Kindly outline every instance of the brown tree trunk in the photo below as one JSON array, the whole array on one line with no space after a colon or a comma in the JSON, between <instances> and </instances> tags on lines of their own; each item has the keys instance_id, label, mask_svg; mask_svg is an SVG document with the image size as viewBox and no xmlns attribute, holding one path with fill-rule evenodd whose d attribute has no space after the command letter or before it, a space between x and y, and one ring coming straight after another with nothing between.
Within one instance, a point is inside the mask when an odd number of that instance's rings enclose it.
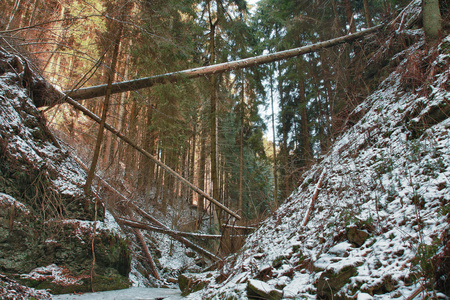
<instances>
[{"instance_id":1,"label":"brown tree trunk","mask_svg":"<svg viewBox=\"0 0 450 300\"><path fill-rule=\"evenodd\" d=\"M114 78L121 38L122 32L122 26L121 24L115 40L115 44L112 57L111 68L108 78L108 89L106 94L105 99L101 120L99 127L96 144L94 150L94 152L90 169L84 188L86 194L90 195L92 182L94 178L98 160L100 152L100 148L103 140L104 131L107 115L111 94L111 86Z\"/></svg>"},{"instance_id":2,"label":"brown tree trunk","mask_svg":"<svg viewBox=\"0 0 450 300\"><path fill-rule=\"evenodd\" d=\"M344 5L346 14L347 22L348 26L349 24L349 32L353 34L356 32L356 26L355 21L353 15L353 11L350 2L350 0L344 0Z\"/></svg>"},{"instance_id":3,"label":"brown tree trunk","mask_svg":"<svg viewBox=\"0 0 450 300\"><path fill-rule=\"evenodd\" d=\"M271 70L270 75L270 86L271 108L271 114L273 142L272 144L273 152L273 157L274 163L273 167L274 187L274 209L278 208L278 184L277 179L278 181L277 171L278 173L277 166L277 155L276 146L275 115L274 108L273 87L273 80L272 76L273 72Z\"/></svg>"},{"instance_id":4,"label":"brown tree trunk","mask_svg":"<svg viewBox=\"0 0 450 300\"><path fill-rule=\"evenodd\" d=\"M312 160L312 154L310 142L310 136L308 126L307 103L305 95L305 83L303 78L299 78L299 92L301 112L300 111L301 117L301 131L302 149L304 161L305 165Z\"/></svg>"},{"instance_id":5,"label":"brown tree trunk","mask_svg":"<svg viewBox=\"0 0 450 300\"><path fill-rule=\"evenodd\" d=\"M206 156L206 125L205 118L201 115L201 128L200 149L198 169L198 185L201 190L205 190L205 178ZM204 207L204 199L201 195L197 195L197 216L196 227L198 231L201 226L204 212L205 208Z\"/></svg>"},{"instance_id":6,"label":"brown tree trunk","mask_svg":"<svg viewBox=\"0 0 450 300\"><path fill-rule=\"evenodd\" d=\"M154 262L152 258L149 250L146 243L144 238L140 230L135 228L134 231L137 238L139 242L140 243L145 256L146 257L153 275L157 280L161 280L158 271Z\"/></svg>"},{"instance_id":7,"label":"brown tree trunk","mask_svg":"<svg viewBox=\"0 0 450 300\"><path fill-rule=\"evenodd\" d=\"M238 210L242 215L243 213L243 182L244 160L244 151L243 147L244 129L244 116L245 94L245 85L243 73L245 72L241 72L242 74L242 87L241 92L240 115L240 157L239 161L240 165L239 188L239 201Z\"/></svg>"},{"instance_id":8,"label":"brown tree trunk","mask_svg":"<svg viewBox=\"0 0 450 300\"><path fill-rule=\"evenodd\" d=\"M218 166L217 157L218 159L217 146L217 128L216 124L217 118L217 76L213 73L210 78L210 119L211 155L211 178L213 189L213 198L220 201L219 196ZM216 22L210 21L210 35L209 39L210 47L210 63L214 64L215 60L215 38ZM220 208L216 208L216 211L219 224L219 228L221 228L221 220L222 220Z\"/></svg>"},{"instance_id":9,"label":"brown tree trunk","mask_svg":"<svg viewBox=\"0 0 450 300\"><path fill-rule=\"evenodd\" d=\"M372 27L371 17L369 7L368 0L363 0L364 9L365 13L366 24L368 28Z\"/></svg>"}]
</instances>

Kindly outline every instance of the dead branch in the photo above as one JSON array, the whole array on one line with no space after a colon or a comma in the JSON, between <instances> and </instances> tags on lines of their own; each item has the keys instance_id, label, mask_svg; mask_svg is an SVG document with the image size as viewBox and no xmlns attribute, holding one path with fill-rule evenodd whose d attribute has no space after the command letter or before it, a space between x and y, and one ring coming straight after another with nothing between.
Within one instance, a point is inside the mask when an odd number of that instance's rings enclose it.
<instances>
[{"instance_id":1,"label":"dead branch","mask_svg":"<svg viewBox=\"0 0 450 300\"><path fill-rule=\"evenodd\" d=\"M254 227L248 226L239 226L235 225L223 224L222 227L227 228L229 228L239 230L246 230L253 231L257 228Z\"/></svg>"},{"instance_id":2,"label":"dead branch","mask_svg":"<svg viewBox=\"0 0 450 300\"><path fill-rule=\"evenodd\" d=\"M154 163L158 165L164 169L169 173L185 184L193 190L213 203L218 207L222 209L239 220L242 218L230 209L209 195L187 180L168 166L159 160L144 149L139 146L135 143L129 138L125 136L118 130L112 126L105 122L105 128L110 131L118 137L123 141L147 157L151 159ZM101 119L96 115L79 103L75 101L69 97L65 97L65 101L84 113L87 116L94 120L95 122L100 123Z\"/></svg>"},{"instance_id":3,"label":"dead branch","mask_svg":"<svg viewBox=\"0 0 450 300\"><path fill-rule=\"evenodd\" d=\"M215 262L220 260L220 258L208 251L193 243L187 239L181 236L176 235L167 233L168 234L173 238L181 243L197 252L197 253L201 254ZM169 228L157 220L152 216L143 210L132 203L130 203L130 207L131 206L139 213L145 218L152 223L160 227L169 231L171 231Z\"/></svg>"},{"instance_id":4,"label":"dead branch","mask_svg":"<svg viewBox=\"0 0 450 300\"><path fill-rule=\"evenodd\" d=\"M153 227L145 224L145 228L140 225L141 223L117 217L113 214L116 221L117 222L130 227L145 229L158 232L165 233L182 243L186 246L203 255L214 261L219 261L220 259L216 256L208 251L193 243L186 239L181 235L185 234L192 237L205 238L212 238L212 234L211 237L207 237L208 235L193 234L185 233L180 232L171 230L166 226L131 202L127 198L99 176L95 175L102 185L119 196L148 220L154 224L159 227ZM82 167L83 169L88 170L87 166L83 165L85 164L75 157L77 161ZM132 222L130 225L126 224L125 225L125 221ZM136 227L131 225L137 224Z\"/></svg>"},{"instance_id":5,"label":"dead branch","mask_svg":"<svg viewBox=\"0 0 450 300\"><path fill-rule=\"evenodd\" d=\"M306 226L306 225L313 210L315 201L318 196L322 183L323 180L326 172L326 168L324 168L321 175L319 180L316 186L314 194L312 198L311 199L309 206L308 211L302 223L302 226Z\"/></svg>"}]
</instances>

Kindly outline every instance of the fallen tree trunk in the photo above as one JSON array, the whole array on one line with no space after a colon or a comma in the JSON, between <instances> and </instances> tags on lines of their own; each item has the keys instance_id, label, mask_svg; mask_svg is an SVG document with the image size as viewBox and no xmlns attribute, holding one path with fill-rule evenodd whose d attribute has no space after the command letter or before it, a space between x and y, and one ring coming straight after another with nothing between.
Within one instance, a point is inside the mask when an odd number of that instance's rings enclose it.
<instances>
[{"instance_id":1,"label":"fallen tree trunk","mask_svg":"<svg viewBox=\"0 0 450 300\"><path fill-rule=\"evenodd\" d=\"M125 201L133 208L135 209L148 220L158 227L154 227L147 225L131 220L129 220L114 216L116 222L137 229L144 229L168 234L176 240L182 243L186 246L203 255L215 262L220 260L218 257L206 250L184 238L183 235L200 238L212 238L212 235L191 234L177 231L173 231L146 212L134 204L122 194L113 187L107 182L103 179L100 176L96 175L97 179L107 188L121 197ZM85 171L89 169L84 165L84 163L75 157L75 158ZM146 251L144 245L140 242L143 248L144 254ZM150 260L146 253L146 258L148 259L150 264L151 264ZM217 235L213 238L220 238L220 235ZM139 239L138 233L136 233L138 238ZM147 250L148 253L148 247Z\"/></svg>"},{"instance_id":2,"label":"fallen tree trunk","mask_svg":"<svg viewBox=\"0 0 450 300\"><path fill-rule=\"evenodd\" d=\"M193 243L187 239L183 237L176 235L174 235L168 234L172 237L186 246L203 255L207 257L213 261L216 262L220 260L220 258L208 251ZM157 220L152 216L143 210L132 203L130 203L130 207L131 206L146 219L150 221L152 223L166 230L171 231L169 228Z\"/></svg>"},{"instance_id":3,"label":"fallen tree trunk","mask_svg":"<svg viewBox=\"0 0 450 300\"><path fill-rule=\"evenodd\" d=\"M223 224L222 226L223 228L227 228L239 230L245 230L252 231L256 230L256 227L246 226L231 225L227 224Z\"/></svg>"},{"instance_id":4,"label":"fallen tree trunk","mask_svg":"<svg viewBox=\"0 0 450 300\"><path fill-rule=\"evenodd\" d=\"M326 171L326 168L324 168L321 175L319 180L316 186L314 194L310 201L308 210L306 215L302 223L302 226L306 226L306 225L308 222L310 215L312 212L314 208L315 201L317 198L321 188L323 179L324 179Z\"/></svg>"},{"instance_id":5,"label":"fallen tree trunk","mask_svg":"<svg viewBox=\"0 0 450 300\"><path fill-rule=\"evenodd\" d=\"M203 67L186 70L132 80L120 82L112 84L111 93L119 93L137 90L150 87L156 84L176 82L185 79L190 79L215 74L217 74L233 70L251 67L263 64L286 59L317 51L324 48L328 48L340 44L356 40L366 35L382 29L385 25L380 25L352 34L321 42L306 46L264 55ZM81 88L77 90L63 92L75 100L80 100L89 99L106 95L107 85L100 85L85 88Z\"/></svg>"},{"instance_id":6,"label":"fallen tree trunk","mask_svg":"<svg viewBox=\"0 0 450 300\"><path fill-rule=\"evenodd\" d=\"M223 236L219 235L213 235L197 233L183 232L175 230L166 229L159 226L150 226L150 225L135 221L123 218L118 218L117 221L120 224L134 228L140 229L162 233L170 235L170 236L175 235L182 237L188 237L204 239L219 239Z\"/></svg>"},{"instance_id":7,"label":"fallen tree trunk","mask_svg":"<svg viewBox=\"0 0 450 300\"><path fill-rule=\"evenodd\" d=\"M149 158L156 164L185 184L200 195L204 197L211 202L231 215L240 220L242 218L230 209L209 195L187 180L168 166L159 160L144 149L140 147L130 139L122 134L121 132L112 126L105 122L105 128L110 131L123 141L128 144L135 149L140 152L145 156ZM69 97L65 97L65 101L84 113L87 116L94 120L95 122L100 123L101 119L96 115L79 103L75 101Z\"/></svg>"},{"instance_id":8,"label":"fallen tree trunk","mask_svg":"<svg viewBox=\"0 0 450 300\"><path fill-rule=\"evenodd\" d=\"M151 256L148 248L144 238L140 230L135 228L134 231L137 238L138 239L146 258L148 261L152 272L154 277L158 280L162 280L161 279L157 270L157 268Z\"/></svg>"}]
</instances>

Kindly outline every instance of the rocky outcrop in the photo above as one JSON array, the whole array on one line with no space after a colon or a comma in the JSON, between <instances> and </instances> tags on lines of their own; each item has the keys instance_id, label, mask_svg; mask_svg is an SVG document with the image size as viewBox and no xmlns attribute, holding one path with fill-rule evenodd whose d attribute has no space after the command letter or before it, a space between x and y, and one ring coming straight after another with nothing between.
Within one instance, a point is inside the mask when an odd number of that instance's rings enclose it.
<instances>
[{"instance_id":1,"label":"rocky outcrop","mask_svg":"<svg viewBox=\"0 0 450 300\"><path fill-rule=\"evenodd\" d=\"M45 102L46 84L35 76L23 58L11 55L0 49L0 272L26 285L40 289L49 289L54 293L114 289L127 287L130 264L127 241L115 230L107 226L115 221L109 215L105 217L105 209L100 205L95 205L94 199L85 195L82 188L86 175L66 150L62 149L47 127L44 119L36 108L32 98ZM96 259L91 283L91 271L94 253ZM93 219L96 213L98 222L94 225ZM92 251L92 242L94 238L94 251Z\"/></svg>"}]
</instances>

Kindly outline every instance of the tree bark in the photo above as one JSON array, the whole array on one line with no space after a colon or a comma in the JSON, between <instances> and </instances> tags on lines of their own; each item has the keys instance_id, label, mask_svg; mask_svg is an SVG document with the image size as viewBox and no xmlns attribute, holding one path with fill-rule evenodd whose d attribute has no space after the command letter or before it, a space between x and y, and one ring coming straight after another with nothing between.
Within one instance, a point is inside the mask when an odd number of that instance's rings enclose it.
<instances>
[{"instance_id":1,"label":"tree bark","mask_svg":"<svg viewBox=\"0 0 450 300\"><path fill-rule=\"evenodd\" d=\"M216 74L211 74L210 81L210 129L211 145L210 149L211 169L211 178L213 189L213 198L214 198L220 201L219 196L218 166L217 155L218 157L217 148L217 126L216 122L217 118L217 78ZM214 64L215 60L215 30L217 21L214 22L210 21L210 63ZM219 229L221 225L221 212L220 208L216 207L216 211L219 225Z\"/></svg>"},{"instance_id":2,"label":"tree bark","mask_svg":"<svg viewBox=\"0 0 450 300\"><path fill-rule=\"evenodd\" d=\"M299 107L300 105L301 125L301 136L303 157L305 166L312 159L312 152L310 142L310 136L308 126L308 119L307 106L305 86L304 78L300 75L299 82L299 96L300 100Z\"/></svg>"},{"instance_id":3,"label":"tree bark","mask_svg":"<svg viewBox=\"0 0 450 300\"><path fill-rule=\"evenodd\" d=\"M306 226L309 220L309 218L314 208L314 205L320 191L324 177L325 177L326 169L324 168L321 175L319 180L316 186L315 191L312 198L311 199L308 209L307 214L306 214L302 223L302 226Z\"/></svg>"},{"instance_id":4,"label":"tree bark","mask_svg":"<svg viewBox=\"0 0 450 300\"><path fill-rule=\"evenodd\" d=\"M277 171L278 173L277 166L277 162L276 141L275 120L274 104L273 91L273 79L272 77L274 72L271 69L270 78L270 86L271 108L271 114L273 142L272 144L273 148L273 159L274 161L273 166L274 188L274 196L273 194L274 200L274 208L277 209L278 207L278 192Z\"/></svg>"},{"instance_id":5,"label":"tree bark","mask_svg":"<svg viewBox=\"0 0 450 300\"><path fill-rule=\"evenodd\" d=\"M206 125L205 119L202 112L202 114L200 117L201 125L200 148L200 157L198 167L198 185L201 190L205 190L205 177L206 155ZM198 194L197 201L197 215L196 226L197 230L200 229L203 217L204 211L204 197Z\"/></svg>"},{"instance_id":6,"label":"tree bark","mask_svg":"<svg viewBox=\"0 0 450 300\"><path fill-rule=\"evenodd\" d=\"M153 275L157 280L161 280L158 271L154 262L152 258L144 238L140 230L135 228L134 232L138 240L141 245L143 251L149 263L151 271L152 271Z\"/></svg>"},{"instance_id":7,"label":"tree bark","mask_svg":"<svg viewBox=\"0 0 450 300\"><path fill-rule=\"evenodd\" d=\"M239 177L239 199L238 210L242 215L243 213L243 182L244 160L244 151L243 147L244 129L244 117L245 95L245 86L244 75L242 71L242 80L240 108L240 155L239 164L240 168Z\"/></svg>"},{"instance_id":8,"label":"tree bark","mask_svg":"<svg viewBox=\"0 0 450 300\"><path fill-rule=\"evenodd\" d=\"M112 85L111 93L119 93L141 89L150 87L156 84L175 82L184 79L189 79L201 77L208 75L217 74L233 70L251 67L263 64L286 59L317 51L321 49L330 47L355 40L363 37L368 34L378 31L384 27L384 25L380 25L352 34L321 42L311 45L254 57L203 67L186 70L133 80L116 83ZM72 99L77 100L89 99L105 95L107 87L106 85L101 85L80 89L73 91L65 91Z\"/></svg>"},{"instance_id":9,"label":"tree bark","mask_svg":"<svg viewBox=\"0 0 450 300\"><path fill-rule=\"evenodd\" d=\"M365 13L366 24L368 28L372 27L371 17L370 13L368 0L363 0L364 9Z\"/></svg>"},{"instance_id":10,"label":"tree bark","mask_svg":"<svg viewBox=\"0 0 450 300\"><path fill-rule=\"evenodd\" d=\"M349 26L349 32L353 34L354 33L356 32L356 26L355 21L353 15L353 11L349 0L344 0L344 5L346 14L347 22Z\"/></svg>"},{"instance_id":11,"label":"tree bark","mask_svg":"<svg viewBox=\"0 0 450 300\"><path fill-rule=\"evenodd\" d=\"M103 140L104 130L106 121L107 113L111 95L111 87L114 77L117 61L120 43L122 32L122 27L121 25L119 31L115 40L115 44L112 57L111 68L108 78L108 87L106 95L100 123L95 147L91 165L90 170L88 174L84 188L86 194L90 194L91 189L91 185L95 175L95 171L97 164L100 152L100 148Z\"/></svg>"},{"instance_id":12,"label":"tree bark","mask_svg":"<svg viewBox=\"0 0 450 300\"><path fill-rule=\"evenodd\" d=\"M440 11L439 6L439 0L422 0L423 16L423 25L426 38L427 42L432 42L436 40L441 34L442 30L442 23Z\"/></svg>"}]
</instances>

